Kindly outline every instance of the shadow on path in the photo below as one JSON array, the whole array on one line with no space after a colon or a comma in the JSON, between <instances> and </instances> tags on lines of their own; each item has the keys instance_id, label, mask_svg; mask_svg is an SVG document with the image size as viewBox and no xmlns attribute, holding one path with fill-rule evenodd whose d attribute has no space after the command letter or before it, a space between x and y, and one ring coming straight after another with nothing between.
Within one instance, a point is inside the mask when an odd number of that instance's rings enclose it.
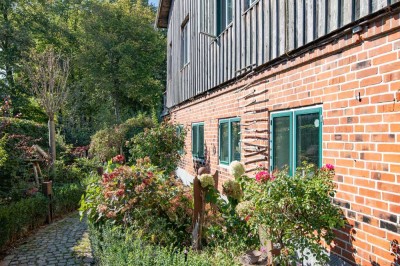
<instances>
[{"instance_id":1,"label":"shadow on path","mask_svg":"<svg viewBox=\"0 0 400 266\"><path fill-rule=\"evenodd\" d=\"M25 240L23 244L11 251L9 255L5 257L3 261L0 262L0 266L13 265L50 265L94 265L87 230L87 225L85 220L80 221L79 215L75 213L61 220L42 228L36 233Z\"/></svg>"}]
</instances>

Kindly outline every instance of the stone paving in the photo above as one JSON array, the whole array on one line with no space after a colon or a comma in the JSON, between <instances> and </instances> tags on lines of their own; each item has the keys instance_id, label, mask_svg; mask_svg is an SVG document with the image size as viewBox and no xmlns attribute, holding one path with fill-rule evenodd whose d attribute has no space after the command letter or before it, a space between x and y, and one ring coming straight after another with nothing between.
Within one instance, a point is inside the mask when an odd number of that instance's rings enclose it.
<instances>
[{"instance_id":1,"label":"stone paving","mask_svg":"<svg viewBox=\"0 0 400 266\"><path fill-rule=\"evenodd\" d=\"M94 265L93 257L90 248L90 243L87 230L87 225L84 219L81 223L78 213L75 213L63 219L40 229L37 233L26 239L20 246L13 250L0 262L0 266L13 265L18 265L22 266L27 265L61 265Z\"/></svg>"}]
</instances>

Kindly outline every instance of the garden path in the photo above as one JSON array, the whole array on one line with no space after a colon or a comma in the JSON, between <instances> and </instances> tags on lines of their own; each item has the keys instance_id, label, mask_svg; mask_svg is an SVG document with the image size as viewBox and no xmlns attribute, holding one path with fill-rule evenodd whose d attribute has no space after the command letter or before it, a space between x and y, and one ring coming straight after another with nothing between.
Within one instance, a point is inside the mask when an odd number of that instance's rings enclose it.
<instances>
[{"instance_id":1,"label":"garden path","mask_svg":"<svg viewBox=\"0 0 400 266\"><path fill-rule=\"evenodd\" d=\"M0 262L0 266L13 265L49 265L95 265L90 247L90 243L88 235L87 225L85 220L80 221L79 215L74 213L61 220L53 223L40 229L33 235L28 238L18 247L10 252L11 253Z\"/></svg>"}]
</instances>

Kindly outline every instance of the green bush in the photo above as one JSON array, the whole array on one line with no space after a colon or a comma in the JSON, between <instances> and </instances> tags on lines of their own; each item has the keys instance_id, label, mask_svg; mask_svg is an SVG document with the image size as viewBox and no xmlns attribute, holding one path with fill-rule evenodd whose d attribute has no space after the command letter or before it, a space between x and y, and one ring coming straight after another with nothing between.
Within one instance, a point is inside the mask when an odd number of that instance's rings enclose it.
<instances>
[{"instance_id":1,"label":"green bush","mask_svg":"<svg viewBox=\"0 0 400 266\"><path fill-rule=\"evenodd\" d=\"M7 139L7 135L5 135L1 138L0 139L0 167L2 167L4 165L8 158L8 156L7 152L5 148Z\"/></svg>"},{"instance_id":2,"label":"green bush","mask_svg":"<svg viewBox=\"0 0 400 266\"><path fill-rule=\"evenodd\" d=\"M133 162L140 158L149 157L152 163L169 173L175 170L181 158L185 140L186 133L184 130L178 134L177 131L177 125L166 123L162 123L154 128L145 129L145 131L138 134L132 138L129 144L130 150L129 150L131 157L130 161Z\"/></svg>"},{"instance_id":3,"label":"green bush","mask_svg":"<svg viewBox=\"0 0 400 266\"><path fill-rule=\"evenodd\" d=\"M132 118L119 125L117 125L110 129L104 129L97 132L91 137L90 150L89 149L90 154L98 159L103 162L107 161L113 157L119 154L123 154L124 150L125 142L127 141L135 135L147 128L153 127L154 125L152 119L143 115L139 115L135 118Z\"/></svg>"},{"instance_id":4,"label":"green bush","mask_svg":"<svg viewBox=\"0 0 400 266\"><path fill-rule=\"evenodd\" d=\"M4 128L2 127L4 133L16 135L24 135L29 136L34 139L40 139L39 145L45 148L48 144L48 131L47 124L42 124L38 123L28 120L13 118L0 117L0 124L5 125Z\"/></svg>"},{"instance_id":5,"label":"green bush","mask_svg":"<svg viewBox=\"0 0 400 266\"><path fill-rule=\"evenodd\" d=\"M6 205L0 206L0 249L6 244L11 241L13 241L25 235L28 231L33 229L43 224L45 220L48 208L47 207L48 201L44 196L37 194L36 196L29 198L23 199L17 202Z\"/></svg>"},{"instance_id":6,"label":"green bush","mask_svg":"<svg viewBox=\"0 0 400 266\"><path fill-rule=\"evenodd\" d=\"M89 226L91 243L95 257L98 261L99 265L114 265L119 266L128 265L153 266L151 265L163 266L198 266L219 265L223 266L240 265L235 261L234 256L227 250L215 248L216 249L205 250L201 253L190 251L186 251L172 247L163 247L149 244L137 238L134 232L120 227L107 225L100 227L94 226L90 224Z\"/></svg>"},{"instance_id":7,"label":"green bush","mask_svg":"<svg viewBox=\"0 0 400 266\"><path fill-rule=\"evenodd\" d=\"M8 203L0 206L0 249L5 245L25 235L31 230L45 223L48 207L48 200L40 193L36 193L35 195L30 197L21 199L15 202ZM55 216L61 216L73 211L77 210L81 198L84 192L84 186L78 183L72 183L68 184L56 185L53 188L53 206Z\"/></svg>"},{"instance_id":8,"label":"green bush","mask_svg":"<svg viewBox=\"0 0 400 266\"><path fill-rule=\"evenodd\" d=\"M53 190L54 194L54 213L56 216L60 216L66 213L74 211L78 209L81 198L84 193L84 188L81 184L77 183L71 183L69 184L65 184L57 186L58 185L54 186Z\"/></svg>"}]
</instances>

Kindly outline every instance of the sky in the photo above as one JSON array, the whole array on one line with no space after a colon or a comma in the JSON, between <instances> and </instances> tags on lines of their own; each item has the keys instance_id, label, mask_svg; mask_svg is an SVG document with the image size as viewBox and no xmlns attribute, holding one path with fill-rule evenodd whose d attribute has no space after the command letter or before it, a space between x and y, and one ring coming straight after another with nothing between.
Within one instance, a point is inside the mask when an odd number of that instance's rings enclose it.
<instances>
[{"instance_id":1,"label":"sky","mask_svg":"<svg viewBox=\"0 0 400 266\"><path fill-rule=\"evenodd\" d=\"M152 5L158 6L158 4L159 0L149 0L149 3L154 4Z\"/></svg>"}]
</instances>

